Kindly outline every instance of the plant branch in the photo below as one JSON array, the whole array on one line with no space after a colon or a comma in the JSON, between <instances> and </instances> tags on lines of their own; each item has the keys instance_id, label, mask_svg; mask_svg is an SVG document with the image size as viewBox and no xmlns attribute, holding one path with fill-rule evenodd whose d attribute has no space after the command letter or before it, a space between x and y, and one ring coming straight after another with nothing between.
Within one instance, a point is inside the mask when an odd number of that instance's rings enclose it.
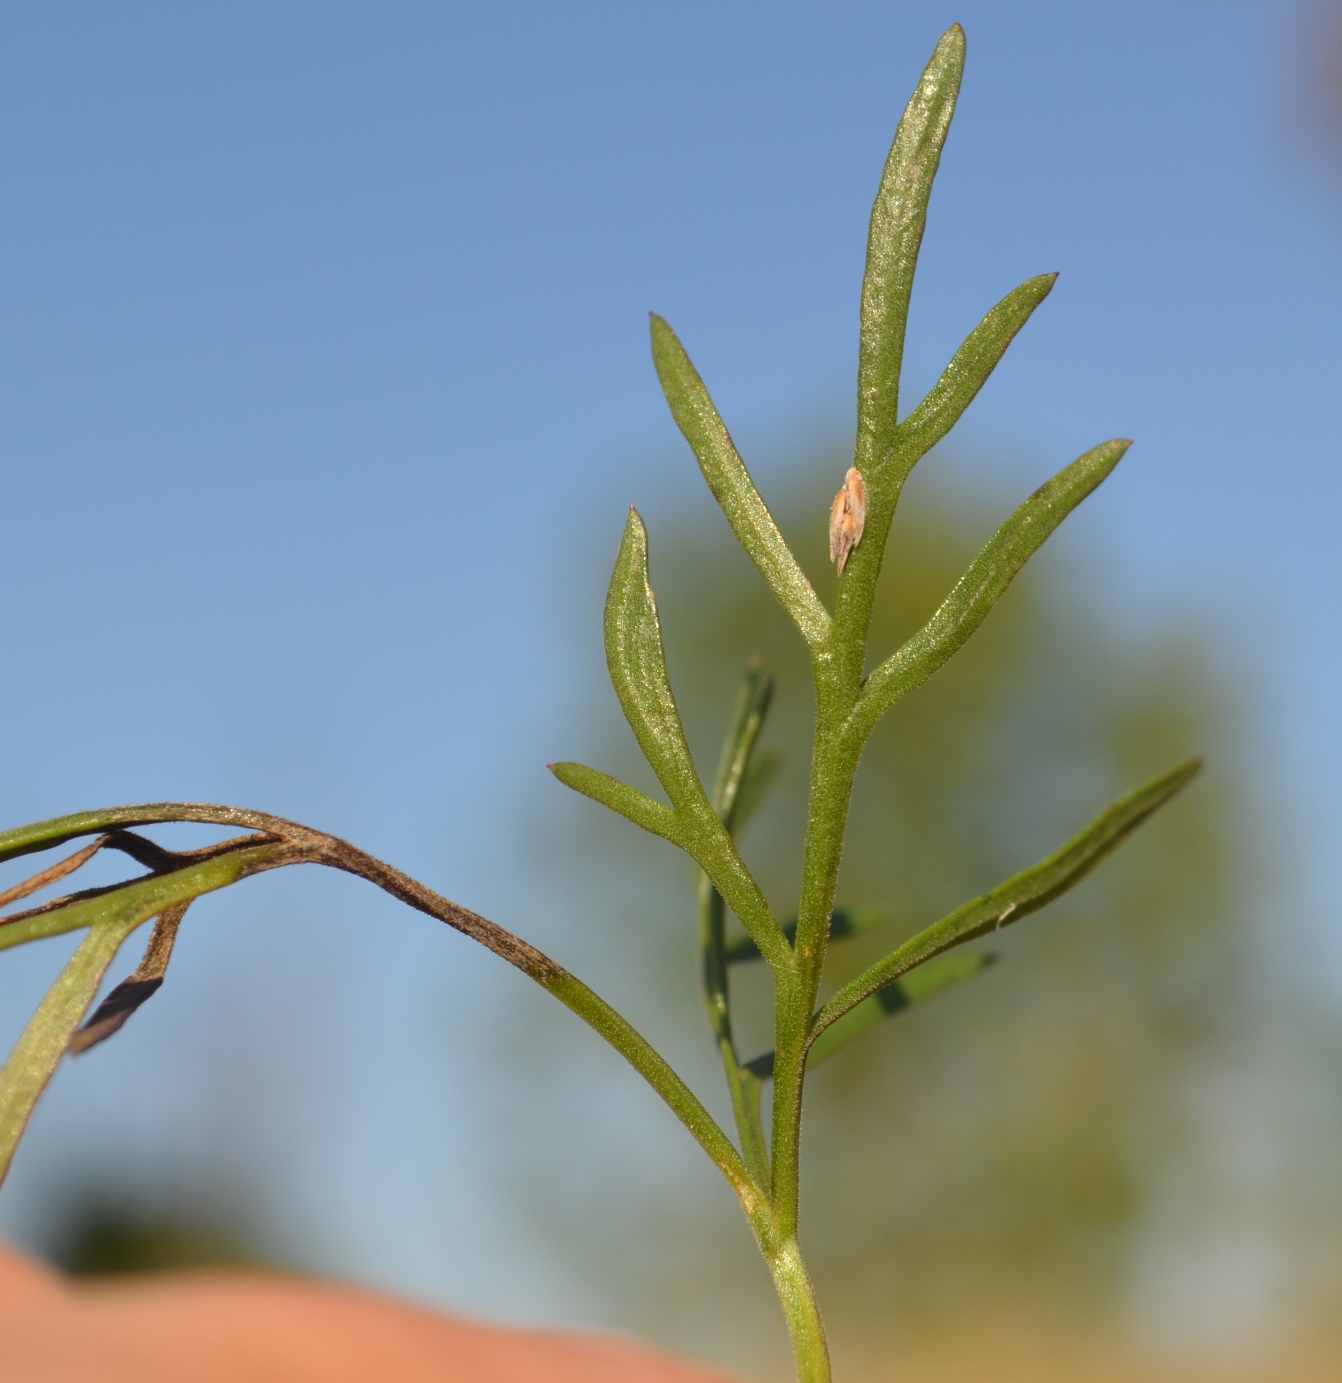
<instances>
[{"instance_id":1,"label":"plant branch","mask_svg":"<svg viewBox=\"0 0 1342 1383\"><path fill-rule=\"evenodd\" d=\"M365 879L397 899L469 936L534 980L584 1020L638 1071L695 1137L735 1191L752 1224L767 1224L768 1207L736 1148L682 1079L628 1022L582 982L537 949L496 924L448 900L402 872L338 838L283 819L237 809L196 804L157 804L78 814L0 834L0 861L118 826L179 821L248 826L262 833L188 853L161 852L165 872L62 899L14 918L0 920L0 947L89 926L90 937L52 990L0 1074L0 1147L12 1147L23 1127L12 1127L20 1112L24 1121L92 1000L105 967L127 935L148 918L256 873L301 862L326 865Z\"/></svg>"}]
</instances>

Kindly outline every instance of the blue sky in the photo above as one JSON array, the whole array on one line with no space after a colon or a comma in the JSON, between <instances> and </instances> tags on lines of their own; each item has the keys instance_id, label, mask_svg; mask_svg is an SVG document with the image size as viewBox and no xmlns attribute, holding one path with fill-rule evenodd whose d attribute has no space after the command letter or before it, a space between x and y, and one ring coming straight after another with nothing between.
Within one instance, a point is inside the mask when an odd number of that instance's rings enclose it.
<instances>
[{"instance_id":1,"label":"blue sky","mask_svg":"<svg viewBox=\"0 0 1342 1383\"><path fill-rule=\"evenodd\" d=\"M0 806L14 824L117 800L208 799L272 810L351 837L471 906L536 937L546 922L504 914L516 901L517 814L560 794L540 766L570 750L575 703L600 661L597 620L566 613L574 572L605 564L631 501L656 520L696 502L698 477L665 412L647 356L646 311L655 307L679 330L767 491L809 430L850 419L862 246L871 196L902 105L941 30L961 20L971 45L964 95L941 171L914 306L905 389L920 393L985 309L1027 276L1060 269L1057 288L970 414L957 482L1012 497L1109 435L1139 439L1118 473L1069 525L1120 608L1138 622L1184 608L1212 622L1262 701L1262 739L1283 809L1313 861L1307 888L1323 919L1336 918L1339 731L1337 323L1342 317L1342 208L1316 112L1321 9L1288 3L792 3L43 5L0 10L0 461L5 479L6 640ZM560 1286L529 1266L525 1237L470 1179L469 1126L497 1071L469 1053L472 1005L495 993L491 960L346 881L294 876L204 905L169 986L113 1046L60 1075L0 1203L0 1222L22 1232L59 1176L91 1166L168 1168L203 1146L271 1176L319 1261L420 1295L523 1318L578 1313ZM40 947L0 971L0 1037L16 1034L58 956ZM243 1135L212 1104L282 1112L307 1141Z\"/></svg>"}]
</instances>

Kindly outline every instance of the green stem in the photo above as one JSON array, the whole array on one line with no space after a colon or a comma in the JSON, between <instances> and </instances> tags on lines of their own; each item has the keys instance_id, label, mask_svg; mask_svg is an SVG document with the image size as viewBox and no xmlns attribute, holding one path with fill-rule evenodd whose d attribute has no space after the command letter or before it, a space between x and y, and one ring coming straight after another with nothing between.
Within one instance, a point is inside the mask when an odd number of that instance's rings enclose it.
<instances>
[{"instance_id":1,"label":"green stem","mask_svg":"<svg viewBox=\"0 0 1342 1383\"><path fill-rule=\"evenodd\" d=\"M788 1237L774 1251L765 1255L784 1314L792 1345L798 1383L830 1383L831 1371L827 1340L812 1285L796 1239Z\"/></svg>"},{"instance_id":2,"label":"green stem","mask_svg":"<svg viewBox=\"0 0 1342 1383\"><path fill-rule=\"evenodd\" d=\"M827 946L829 921L833 908L856 762L830 727L840 725L851 706L844 697L819 692L816 742L792 983L777 985L772 1142L772 1202L780 1234L793 1237L797 1232L802 1101L807 1051Z\"/></svg>"}]
</instances>

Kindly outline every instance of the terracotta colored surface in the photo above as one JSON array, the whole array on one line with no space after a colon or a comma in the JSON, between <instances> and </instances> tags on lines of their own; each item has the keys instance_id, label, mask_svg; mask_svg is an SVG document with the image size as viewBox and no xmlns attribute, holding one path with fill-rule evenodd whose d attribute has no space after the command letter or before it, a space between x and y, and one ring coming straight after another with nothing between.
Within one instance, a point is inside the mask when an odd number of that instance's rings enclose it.
<instances>
[{"instance_id":1,"label":"terracotta colored surface","mask_svg":"<svg viewBox=\"0 0 1342 1383\"><path fill-rule=\"evenodd\" d=\"M370 1292L308 1280L256 1273L198 1272L129 1279L114 1284L76 1287L19 1254L0 1248L0 1378L5 1383L386 1383L731 1383L724 1377L613 1338L548 1331L516 1331L490 1327L405 1305Z\"/></svg>"}]
</instances>

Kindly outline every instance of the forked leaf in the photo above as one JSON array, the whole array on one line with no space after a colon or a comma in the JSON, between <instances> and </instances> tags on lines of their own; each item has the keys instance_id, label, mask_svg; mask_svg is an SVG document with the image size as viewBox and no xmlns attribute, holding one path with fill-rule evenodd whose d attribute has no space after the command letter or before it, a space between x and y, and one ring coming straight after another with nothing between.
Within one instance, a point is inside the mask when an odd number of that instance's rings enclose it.
<instances>
[{"instance_id":1,"label":"forked leaf","mask_svg":"<svg viewBox=\"0 0 1342 1383\"><path fill-rule=\"evenodd\" d=\"M830 616L815 593L754 484L702 380L674 332L662 318L651 315L653 361L675 421L692 448L705 479L739 542L811 647L823 642L829 630Z\"/></svg>"},{"instance_id":2,"label":"forked leaf","mask_svg":"<svg viewBox=\"0 0 1342 1383\"><path fill-rule=\"evenodd\" d=\"M1200 769L1200 761L1191 759L1107 807L1091 824L1043 862L1015 876L916 935L837 992L818 1012L812 1030L817 1036L875 992L950 948L1014 923L1040 909L1079 883L1116 847L1191 780Z\"/></svg>"},{"instance_id":3,"label":"forked leaf","mask_svg":"<svg viewBox=\"0 0 1342 1383\"><path fill-rule=\"evenodd\" d=\"M897 450L901 480L918 460L950 432L986 382L1010 344L1055 285L1057 274L1046 274L1023 283L992 309L963 343L939 379L915 410L898 426Z\"/></svg>"},{"instance_id":4,"label":"forked leaf","mask_svg":"<svg viewBox=\"0 0 1342 1383\"><path fill-rule=\"evenodd\" d=\"M953 113L964 67L965 37L958 23L943 35L899 123L872 212L862 293L858 393L858 433L854 463L870 482L895 444L898 419L898 394L909 303L930 194Z\"/></svg>"},{"instance_id":5,"label":"forked leaf","mask_svg":"<svg viewBox=\"0 0 1342 1383\"><path fill-rule=\"evenodd\" d=\"M1112 471L1131 443L1115 439L1090 450L1043 485L999 528L928 622L869 675L850 721L850 729L864 740L879 719L893 703L928 680L972 635L1027 561L1068 516Z\"/></svg>"},{"instance_id":6,"label":"forked leaf","mask_svg":"<svg viewBox=\"0 0 1342 1383\"><path fill-rule=\"evenodd\" d=\"M693 820L712 810L694 766L669 681L655 597L649 583L647 533L639 515L631 508L610 584L605 610L605 644L610 677L627 719L644 754L675 809Z\"/></svg>"}]
</instances>

